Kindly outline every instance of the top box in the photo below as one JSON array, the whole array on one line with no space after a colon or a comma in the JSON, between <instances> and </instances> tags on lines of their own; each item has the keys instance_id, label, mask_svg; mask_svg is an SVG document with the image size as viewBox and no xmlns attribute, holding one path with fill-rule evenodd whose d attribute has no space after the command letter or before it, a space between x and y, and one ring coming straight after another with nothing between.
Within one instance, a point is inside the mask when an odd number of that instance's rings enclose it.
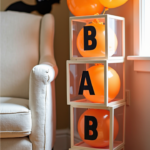
<instances>
[{"instance_id":1,"label":"top box","mask_svg":"<svg viewBox=\"0 0 150 150\"><path fill-rule=\"evenodd\" d=\"M106 59L104 60L124 59L125 55L125 19L122 17L115 16L111 15L107 15L106 14L102 15L83 16L77 17L70 17L70 59L73 60L95 60Z\"/></svg>"}]
</instances>

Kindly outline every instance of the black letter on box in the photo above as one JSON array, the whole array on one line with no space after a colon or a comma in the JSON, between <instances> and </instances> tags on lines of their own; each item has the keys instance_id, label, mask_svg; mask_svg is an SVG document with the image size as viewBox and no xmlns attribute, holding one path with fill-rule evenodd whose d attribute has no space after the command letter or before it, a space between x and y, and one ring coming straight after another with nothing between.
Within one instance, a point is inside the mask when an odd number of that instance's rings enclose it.
<instances>
[{"instance_id":1,"label":"black letter on box","mask_svg":"<svg viewBox=\"0 0 150 150\"><path fill-rule=\"evenodd\" d=\"M85 26L84 29L84 50L92 50L96 48L97 42L95 38L96 34L96 29L92 26ZM92 42L92 44L90 45L88 45L88 41L91 40ZM91 35L88 35L88 31L91 31Z\"/></svg>"},{"instance_id":2,"label":"black letter on box","mask_svg":"<svg viewBox=\"0 0 150 150\"><path fill-rule=\"evenodd\" d=\"M96 131L97 125L97 121L95 117L91 116L85 116L85 122L84 126L85 124L84 131L85 135L84 133L84 139L89 140L95 140L97 138L98 134L97 129ZM93 132L93 134L91 135L89 135L89 131L92 130ZM91 125L89 125L89 121L92 121L93 124Z\"/></svg>"},{"instance_id":3,"label":"black letter on box","mask_svg":"<svg viewBox=\"0 0 150 150\"><path fill-rule=\"evenodd\" d=\"M83 90L89 90L90 94L91 95L95 95L91 82L90 78L89 73L88 71L83 71L80 85L79 92L78 94L81 95L83 95ZM84 85L85 80L86 78L87 84L88 85Z\"/></svg>"}]
</instances>

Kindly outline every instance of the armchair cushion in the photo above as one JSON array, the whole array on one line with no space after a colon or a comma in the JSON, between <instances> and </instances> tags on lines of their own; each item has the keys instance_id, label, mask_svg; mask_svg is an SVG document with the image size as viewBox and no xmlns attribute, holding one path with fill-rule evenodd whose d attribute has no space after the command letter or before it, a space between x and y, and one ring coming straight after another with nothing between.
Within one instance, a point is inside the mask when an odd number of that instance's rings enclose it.
<instances>
[{"instance_id":1,"label":"armchair cushion","mask_svg":"<svg viewBox=\"0 0 150 150\"><path fill-rule=\"evenodd\" d=\"M40 36L40 28L41 16L33 15L26 13L20 13L13 11L7 11L5 12L0 12L0 52L2 57L0 58L1 78L1 89L0 96L3 97L13 97L24 98L28 99L29 97L29 78L30 72L34 66L38 64L39 62L40 55L39 54L40 42L39 44Z\"/></svg>"},{"instance_id":2,"label":"armchair cushion","mask_svg":"<svg viewBox=\"0 0 150 150\"><path fill-rule=\"evenodd\" d=\"M15 138L1 139L1 143L0 148L2 150L32 150L32 144L28 138L26 137L22 137L24 138Z\"/></svg>"},{"instance_id":3,"label":"armchair cushion","mask_svg":"<svg viewBox=\"0 0 150 150\"><path fill-rule=\"evenodd\" d=\"M19 137L23 137L29 135L31 132L31 112L28 108L28 105L29 101L25 99L13 98L5 97L1 97L0 100L1 104L0 105L0 121L1 119L0 128L0 138L6 138Z\"/></svg>"}]
</instances>

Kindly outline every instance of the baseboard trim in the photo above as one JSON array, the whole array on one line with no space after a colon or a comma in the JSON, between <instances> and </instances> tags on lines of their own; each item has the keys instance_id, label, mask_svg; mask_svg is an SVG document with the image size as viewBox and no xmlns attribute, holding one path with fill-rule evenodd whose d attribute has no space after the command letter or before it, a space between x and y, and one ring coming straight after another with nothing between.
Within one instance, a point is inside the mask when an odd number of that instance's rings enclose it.
<instances>
[{"instance_id":1,"label":"baseboard trim","mask_svg":"<svg viewBox=\"0 0 150 150\"><path fill-rule=\"evenodd\" d=\"M56 130L56 139L54 147L54 150L68 150L70 146L70 130L68 129L62 129L60 130Z\"/></svg>"},{"instance_id":2,"label":"baseboard trim","mask_svg":"<svg viewBox=\"0 0 150 150\"><path fill-rule=\"evenodd\" d=\"M56 130L56 139L54 147L54 150L68 150L70 147L70 129L63 129L59 130ZM74 133L74 139L76 143L81 142L81 140L80 136L76 133Z\"/></svg>"}]
</instances>

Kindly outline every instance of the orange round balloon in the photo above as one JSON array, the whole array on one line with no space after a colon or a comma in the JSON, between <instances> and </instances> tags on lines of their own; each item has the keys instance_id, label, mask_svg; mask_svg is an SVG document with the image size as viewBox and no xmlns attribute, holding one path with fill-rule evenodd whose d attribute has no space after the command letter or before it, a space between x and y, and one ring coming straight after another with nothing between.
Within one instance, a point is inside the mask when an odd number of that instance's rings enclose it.
<instances>
[{"instance_id":1,"label":"orange round balloon","mask_svg":"<svg viewBox=\"0 0 150 150\"><path fill-rule=\"evenodd\" d=\"M99 1L100 0L67 0L67 4L69 9L73 15L78 16L94 15L98 13L99 14L103 11L104 7Z\"/></svg>"},{"instance_id":2,"label":"orange round balloon","mask_svg":"<svg viewBox=\"0 0 150 150\"><path fill-rule=\"evenodd\" d=\"M90 95L90 94L89 90L85 90L84 89L83 94L87 100L88 100L95 103L104 103L104 65L102 64L96 64L96 65L91 67L87 70L89 73L90 78L94 92L95 95ZM108 68L108 100L109 102L113 100L116 97L120 90L120 78L116 71L113 68L109 67ZM85 81L85 85L87 84Z\"/></svg>"},{"instance_id":3,"label":"orange round balloon","mask_svg":"<svg viewBox=\"0 0 150 150\"><path fill-rule=\"evenodd\" d=\"M80 117L78 123L78 132L82 140L87 144L93 147L98 147L96 148L105 147L109 145L109 139L110 123L110 114L108 110L94 109L87 109ZM94 140L88 140L84 138L85 136L84 130L85 124L85 116L92 116L96 118L97 122L97 127L96 129L98 133L97 138ZM117 136L119 129L119 127L117 119L114 116L114 141ZM89 130L89 135L93 135L93 131L91 130ZM92 121L89 121L89 125L92 125Z\"/></svg>"},{"instance_id":4,"label":"orange round balloon","mask_svg":"<svg viewBox=\"0 0 150 150\"><path fill-rule=\"evenodd\" d=\"M93 26L96 30L96 34L95 38L97 42L97 44L95 48L96 49L90 50L84 50L84 34L83 27L81 30L78 35L77 40L77 47L80 54L84 57L104 57L105 55L105 25L104 25L100 23L96 23L94 22L85 26ZM108 47L109 52L109 56L112 56L115 52L117 48L118 44L118 41L116 36L113 30L109 28L109 32L108 36L109 40ZM90 40L88 42L90 46L92 44ZM91 34L90 32L89 35Z\"/></svg>"},{"instance_id":5,"label":"orange round balloon","mask_svg":"<svg viewBox=\"0 0 150 150\"><path fill-rule=\"evenodd\" d=\"M113 8L118 7L122 5L128 1L129 0L99 0L102 5L108 8Z\"/></svg>"}]
</instances>

